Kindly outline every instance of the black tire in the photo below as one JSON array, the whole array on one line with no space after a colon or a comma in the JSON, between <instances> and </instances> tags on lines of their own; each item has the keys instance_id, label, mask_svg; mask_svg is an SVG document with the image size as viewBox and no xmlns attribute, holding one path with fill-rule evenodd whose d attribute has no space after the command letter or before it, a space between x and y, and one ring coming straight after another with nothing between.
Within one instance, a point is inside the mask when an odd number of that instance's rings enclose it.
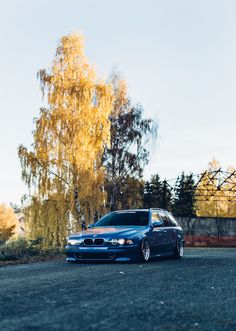
<instances>
[{"instance_id":1,"label":"black tire","mask_svg":"<svg viewBox=\"0 0 236 331\"><path fill-rule=\"evenodd\" d=\"M149 241L147 239L143 239L140 244L138 255L138 261L143 262L148 262L150 260L151 252Z\"/></svg>"},{"instance_id":2,"label":"black tire","mask_svg":"<svg viewBox=\"0 0 236 331\"><path fill-rule=\"evenodd\" d=\"M182 258L184 253L184 245L182 239L178 238L176 242L176 244L173 250L173 258L178 259Z\"/></svg>"}]
</instances>

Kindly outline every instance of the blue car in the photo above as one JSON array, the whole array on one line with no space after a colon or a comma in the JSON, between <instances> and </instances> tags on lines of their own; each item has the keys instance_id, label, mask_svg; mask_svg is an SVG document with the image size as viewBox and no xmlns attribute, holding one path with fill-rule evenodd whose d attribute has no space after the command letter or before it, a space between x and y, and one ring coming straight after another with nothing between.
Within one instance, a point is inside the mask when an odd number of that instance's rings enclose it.
<instances>
[{"instance_id":1,"label":"blue car","mask_svg":"<svg viewBox=\"0 0 236 331\"><path fill-rule=\"evenodd\" d=\"M172 256L175 258L182 258L184 251L184 243L183 230L172 215L172 214L162 209L131 209L127 210L120 210L111 212L102 217L99 221L92 225L86 230L69 236L66 249L67 262L90 261L94 260L107 261L139 261L146 262L151 258L157 256Z\"/></svg>"}]
</instances>

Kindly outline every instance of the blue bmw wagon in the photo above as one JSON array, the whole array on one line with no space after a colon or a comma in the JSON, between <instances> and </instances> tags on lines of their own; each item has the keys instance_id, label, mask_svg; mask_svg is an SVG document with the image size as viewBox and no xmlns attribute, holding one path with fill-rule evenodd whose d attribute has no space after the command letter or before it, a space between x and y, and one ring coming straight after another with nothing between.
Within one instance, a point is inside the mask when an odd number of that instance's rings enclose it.
<instances>
[{"instance_id":1,"label":"blue bmw wagon","mask_svg":"<svg viewBox=\"0 0 236 331\"><path fill-rule=\"evenodd\" d=\"M66 248L66 259L68 262L91 261L139 261L146 262L151 258L157 256L172 256L175 258L182 258L184 251L184 238L182 229L175 219L172 214L162 209L131 209L127 210L119 210L108 213L86 230L69 236Z\"/></svg>"}]
</instances>

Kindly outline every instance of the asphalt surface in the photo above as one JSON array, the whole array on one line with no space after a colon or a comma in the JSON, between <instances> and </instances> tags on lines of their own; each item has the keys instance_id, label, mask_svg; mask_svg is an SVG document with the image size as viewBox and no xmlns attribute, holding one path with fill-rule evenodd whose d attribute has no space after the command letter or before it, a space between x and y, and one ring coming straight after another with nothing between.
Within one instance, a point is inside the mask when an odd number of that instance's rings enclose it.
<instances>
[{"instance_id":1,"label":"asphalt surface","mask_svg":"<svg viewBox=\"0 0 236 331\"><path fill-rule=\"evenodd\" d=\"M176 330L187 331L210 330L214 331L223 330L232 331L236 330L236 249L212 249L187 249L183 260L159 259L146 264L103 264L69 264L65 262L45 262L28 265L7 266L0 268L0 330L117 330L146 330L171 331Z\"/></svg>"}]
</instances>

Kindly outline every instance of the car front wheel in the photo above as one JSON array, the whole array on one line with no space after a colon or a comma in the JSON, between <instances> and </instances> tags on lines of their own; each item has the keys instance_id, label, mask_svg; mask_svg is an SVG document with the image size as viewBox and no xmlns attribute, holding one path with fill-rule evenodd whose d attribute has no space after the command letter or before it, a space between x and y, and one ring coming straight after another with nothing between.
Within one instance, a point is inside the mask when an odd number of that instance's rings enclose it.
<instances>
[{"instance_id":1,"label":"car front wheel","mask_svg":"<svg viewBox=\"0 0 236 331\"><path fill-rule=\"evenodd\" d=\"M150 252L151 254L150 245L147 239L143 239L141 242L141 244L139 250L139 261L143 262L147 262L150 258Z\"/></svg>"}]
</instances>

